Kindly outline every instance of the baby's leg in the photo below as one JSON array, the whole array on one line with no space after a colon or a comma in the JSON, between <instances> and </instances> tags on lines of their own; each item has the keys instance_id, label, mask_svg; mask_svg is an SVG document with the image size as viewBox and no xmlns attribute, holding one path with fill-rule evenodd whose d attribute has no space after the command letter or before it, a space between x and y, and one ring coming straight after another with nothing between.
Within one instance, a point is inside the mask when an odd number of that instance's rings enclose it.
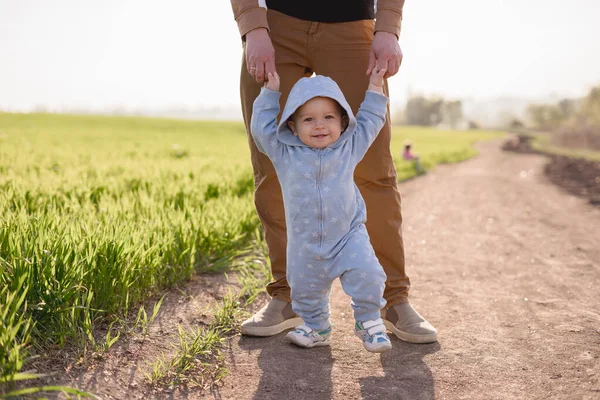
<instances>
[{"instance_id":1,"label":"baby's leg","mask_svg":"<svg viewBox=\"0 0 600 400\"><path fill-rule=\"evenodd\" d=\"M337 260L343 265L347 265L346 270L340 277L341 284L345 292L352 298L351 305L354 311L354 317L356 321L363 322L374 320L380 318L380 310L385 306L386 302L383 298L383 292L385 287L386 275L378 261L366 235L356 234L360 237L353 238L342 252L343 259Z\"/></svg>"},{"instance_id":2,"label":"baby's leg","mask_svg":"<svg viewBox=\"0 0 600 400\"><path fill-rule=\"evenodd\" d=\"M324 266L318 264L310 268L302 269L298 271L292 271L288 270L288 282L290 285L291 290L292 310L304 320L305 325L317 331L325 330L331 326L329 307L329 299L332 281L324 271Z\"/></svg>"},{"instance_id":3,"label":"baby's leg","mask_svg":"<svg viewBox=\"0 0 600 400\"><path fill-rule=\"evenodd\" d=\"M386 333L386 328L380 316L380 310L385 306L386 302L383 298L383 293L385 286L386 276L373 251L368 241L354 241L353 245L343 250L346 256L342 261L351 267L342 274L340 278L344 291L353 298L351 303L356 321L354 332L361 339L366 350L378 353L390 350L392 346L389 338ZM358 235L362 238L367 235Z\"/></svg>"}]
</instances>

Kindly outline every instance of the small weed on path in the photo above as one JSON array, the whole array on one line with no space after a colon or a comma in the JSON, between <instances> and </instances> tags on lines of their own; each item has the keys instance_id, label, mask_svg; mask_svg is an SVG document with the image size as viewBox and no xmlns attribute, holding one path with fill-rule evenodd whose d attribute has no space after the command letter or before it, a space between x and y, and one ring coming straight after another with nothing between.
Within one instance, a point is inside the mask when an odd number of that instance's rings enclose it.
<instances>
[{"instance_id":1,"label":"small weed on path","mask_svg":"<svg viewBox=\"0 0 600 400\"><path fill-rule=\"evenodd\" d=\"M242 288L237 292L233 292L230 287L227 292L219 302L208 307L207 311L202 314L211 315L211 321L206 325L190 330L186 330L178 324L178 343L173 345L175 352L169 359L163 353L143 371L145 377L152 385L165 387L171 390L180 385L190 385L204 388L217 384L228 372L222 351L230 337L238 333L238 323L246 313L245 308L249 306L264 289L270 278L270 270L265 262L253 255L248 255L240 259L234 268L237 280ZM261 239L259 248L263 253L263 260L266 249L264 243Z\"/></svg>"}]
</instances>

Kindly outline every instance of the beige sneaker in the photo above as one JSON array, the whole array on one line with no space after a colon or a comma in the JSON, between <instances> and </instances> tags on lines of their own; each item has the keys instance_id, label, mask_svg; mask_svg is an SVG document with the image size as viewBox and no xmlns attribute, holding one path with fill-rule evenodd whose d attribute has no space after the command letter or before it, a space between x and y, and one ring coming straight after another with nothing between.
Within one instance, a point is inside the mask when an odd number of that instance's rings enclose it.
<instances>
[{"instance_id":1,"label":"beige sneaker","mask_svg":"<svg viewBox=\"0 0 600 400\"><path fill-rule=\"evenodd\" d=\"M386 327L400 339L410 343L432 343L437 341L437 330L427 321L408 303L402 303L381 311L382 318Z\"/></svg>"},{"instance_id":2,"label":"beige sneaker","mask_svg":"<svg viewBox=\"0 0 600 400\"><path fill-rule=\"evenodd\" d=\"M292 309L291 304L284 301L274 298L255 314L250 318L243 322L241 326L241 334L251 336L271 336L292 328L303 323L302 319L295 314Z\"/></svg>"},{"instance_id":3,"label":"beige sneaker","mask_svg":"<svg viewBox=\"0 0 600 400\"><path fill-rule=\"evenodd\" d=\"M329 346L331 343L331 326L323 330L319 331L314 330L303 324L304 325L297 326L295 330L287 333L286 337L293 343L301 347L308 348L319 346Z\"/></svg>"}]
</instances>

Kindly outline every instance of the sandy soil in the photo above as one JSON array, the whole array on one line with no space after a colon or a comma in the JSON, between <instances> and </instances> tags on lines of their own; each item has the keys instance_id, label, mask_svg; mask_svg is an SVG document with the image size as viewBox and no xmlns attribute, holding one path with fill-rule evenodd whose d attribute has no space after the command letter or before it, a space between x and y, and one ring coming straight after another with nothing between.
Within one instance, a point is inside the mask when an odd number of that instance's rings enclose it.
<instances>
[{"instance_id":1,"label":"sandy soil","mask_svg":"<svg viewBox=\"0 0 600 400\"><path fill-rule=\"evenodd\" d=\"M58 380L96 393L103 398L130 399L179 398L186 399L480 399L600 399L600 209L552 184L542 173L547 160L544 156L503 152L499 140L478 145L482 155L464 163L439 167L425 176L402 184L407 269L412 281L411 303L439 329L439 343L414 346L393 338L393 350L383 355L368 354L353 334L350 301L337 283L332 294L332 318L335 326L332 348L300 349L286 342L284 334L268 338L235 337L231 340L228 358L230 373L220 385L206 390L182 388L173 392L158 392L145 384L139 368L167 346L165 338L173 331L174 320L194 326L199 315L190 304L206 302L206 282L196 281L189 286L186 295L172 294L148 339L141 343L118 343L100 363L86 371L71 371Z\"/></svg>"}]
</instances>

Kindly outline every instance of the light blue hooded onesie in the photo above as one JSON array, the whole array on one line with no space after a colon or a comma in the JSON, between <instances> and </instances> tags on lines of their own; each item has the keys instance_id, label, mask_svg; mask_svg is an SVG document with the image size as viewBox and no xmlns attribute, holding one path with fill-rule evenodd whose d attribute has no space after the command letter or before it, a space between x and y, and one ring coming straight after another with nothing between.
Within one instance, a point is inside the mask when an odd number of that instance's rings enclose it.
<instances>
[{"instance_id":1,"label":"light blue hooded onesie","mask_svg":"<svg viewBox=\"0 0 600 400\"><path fill-rule=\"evenodd\" d=\"M307 326L315 330L322 330L330 327L329 296L333 280L339 276L344 291L351 297L355 320L363 322L380 318L380 310L387 302L382 298L386 276L372 248L366 228L366 209L364 201L354 181L354 170L385 123L388 97L369 90L355 118L337 83L327 76L301 78L292 88L278 127L276 120L279 110L280 93L263 87L254 103L251 124L251 131L258 149L269 157L274 166L282 189L287 230L287 279L291 289L292 308L304 321ZM291 131L286 122L301 105L317 96L333 98L346 110L349 120L348 126L337 141L322 149L308 147Z\"/></svg>"}]
</instances>

